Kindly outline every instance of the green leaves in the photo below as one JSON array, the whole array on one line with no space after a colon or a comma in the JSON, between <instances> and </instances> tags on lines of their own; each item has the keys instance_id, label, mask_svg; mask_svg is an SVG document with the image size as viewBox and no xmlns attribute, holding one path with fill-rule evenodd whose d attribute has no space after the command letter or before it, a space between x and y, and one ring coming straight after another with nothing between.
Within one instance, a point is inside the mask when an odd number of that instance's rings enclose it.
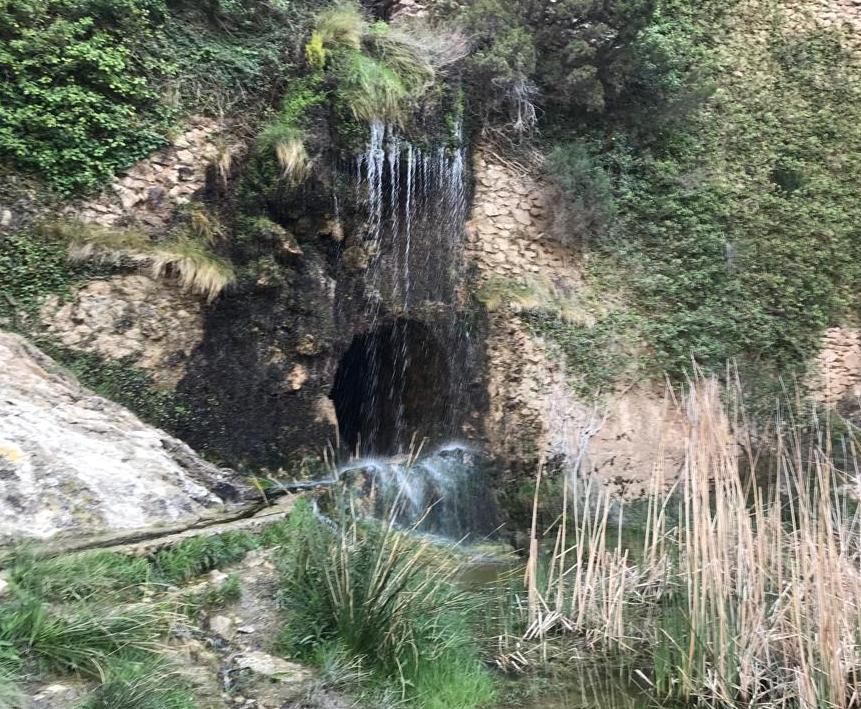
<instances>
[{"instance_id":1,"label":"green leaves","mask_svg":"<svg viewBox=\"0 0 861 709\"><path fill-rule=\"evenodd\" d=\"M0 102L0 155L20 169L39 175L60 193L82 192L92 188L161 145L168 115L148 77L159 69L141 48L164 7L154 0L96 0L74 3L64 0L31 0L0 7Z\"/></svg>"},{"instance_id":2,"label":"green leaves","mask_svg":"<svg viewBox=\"0 0 861 709\"><path fill-rule=\"evenodd\" d=\"M623 269L634 309L640 315L658 367L681 376L694 357L707 367L720 371L729 358L756 365L758 376L797 373L816 349L820 331L852 313L858 302L861 208L851 186L861 173L861 84L835 34L822 29L800 34L773 22L765 43L747 28L751 18L724 16L720 21L706 6L698 16L686 2L668 2L658 23L643 40L673 56L673 83L683 92L698 82L719 87L713 98L677 119L671 132L650 135L647 149L637 113L616 115L614 145L604 161L616 165L615 193L620 220L615 232L594 246ZM760 0L752 10L761 20L776 8L772 0Z\"/></svg>"}]
</instances>

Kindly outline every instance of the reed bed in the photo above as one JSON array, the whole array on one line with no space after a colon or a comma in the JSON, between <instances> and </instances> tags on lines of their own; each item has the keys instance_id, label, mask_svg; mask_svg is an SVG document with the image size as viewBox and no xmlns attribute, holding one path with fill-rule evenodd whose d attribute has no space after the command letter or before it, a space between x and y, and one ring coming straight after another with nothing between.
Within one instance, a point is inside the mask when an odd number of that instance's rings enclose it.
<instances>
[{"instance_id":1,"label":"reed bed","mask_svg":"<svg viewBox=\"0 0 861 709\"><path fill-rule=\"evenodd\" d=\"M861 668L861 522L854 494L854 477L835 466L826 426L806 437L788 420L778 420L767 455L752 456L739 417L723 405L717 383L701 378L691 383L684 402L686 441L683 467L677 472L658 454L649 496L642 547L634 550L621 539L626 509L594 481L568 480L551 551L540 546L534 521L526 571L520 635L500 644L499 665L520 670L541 659L582 661L575 648L618 656L658 698L712 707L760 707L815 709L861 707L859 675Z\"/></svg>"}]
</instances>

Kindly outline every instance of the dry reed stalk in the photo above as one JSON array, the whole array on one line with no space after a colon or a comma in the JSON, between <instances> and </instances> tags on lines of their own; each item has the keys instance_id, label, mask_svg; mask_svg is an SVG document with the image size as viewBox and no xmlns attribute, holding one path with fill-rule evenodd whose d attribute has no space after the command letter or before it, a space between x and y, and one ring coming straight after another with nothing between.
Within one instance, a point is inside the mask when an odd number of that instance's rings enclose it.
<instances>
[{"instance_id":1,"label":"dry reed stalk","mask_svg":"<svg viewBox=\"0 0 861 709\"><path fill-rule=\"evenodd\" d=\"M717 384L700 376L691 381L686 399L685 461L678 481L668 490L662 449L658 451L649 492L642 559L633 564L618 539L614 549L608 542L611 497L603 489L593 497L593 482L568 481L563 491L563 511L550 564L549 584L538 584L537 493L533 501L533 524L526 578L529 595L527 631L523 639L545 644L550 634L561 630L587 638L591 646L626 651L636 633L629 610L678 590L685 606L682 634L674 637L657 626L655 639L675 648L671 668L673 693L715 707L780 707L853 709L859 706L858 676L861 663L861 507L851 512L831 453L829 430L819 431L812 447L803 442L792 419L775 419L772 457L755 454L736 393L728 414ZM675 529L667 520L675 498L680 519ZM742 455L752 474L746 483L739 467ZM764 490L756 484L761 472L774 482ZM663 609L655 604L646 611L658 620ZM850 471L858 472L857 460L850 458ZM843 452L854 455L851 442Z\"/></svg>"}]
</instances>

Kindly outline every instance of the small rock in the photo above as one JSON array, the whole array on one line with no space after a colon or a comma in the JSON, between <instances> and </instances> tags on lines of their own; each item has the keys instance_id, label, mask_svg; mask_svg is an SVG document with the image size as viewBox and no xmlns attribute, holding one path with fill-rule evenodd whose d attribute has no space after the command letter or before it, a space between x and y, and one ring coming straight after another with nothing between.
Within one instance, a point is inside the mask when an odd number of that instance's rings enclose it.
<instances>
[{"instance_id":1,"label":"small rock","mask_svg":"<svg viewBox=\"0 0 861 709\"><path fill-rule=\"evenodd\" d=\"M238 633L247 634L252 634L256 632L256 628L253 626L240 626L236 629Z\"/></svg>"},{"instance_id":2,"label":"small rock","mask_svg":"<svg viewBox=\"0 0 861 709\"><path fill-rule=\"evenodd\" d=\"M208 580L211 584L216 585L220 585L226 581L229 577L229 575L217 569L215 569L210 572L208 576Z\"/></svg>"},{"instance_id":3,"label":"small rock","mask_svg":"<svg viewBox=\"0 0 861 709\"><path fill-rule=\"evenodd\" d=\"M299 391L308 379L309 375L307 368L300 364L297 364L292 368L287 377L287 380L290 390L295 391Z\"/></svg>"},{"instance_id":4,"label":"small rock","mask_svg":"<svg viewBox=\"0 0 861 709\"><path fill-rule=\"evenodd\" d=\"M236 659L236 664L239 669L245 669L257 674L277 680L282 683L299 685L314 679L314 672L302 665L258 651L253 651L239 655Z\"/></svg>"},{"instance_id":5,"label":"small rock","mask_svg":"<svg viewBox=\"0 0 861 709\"><path fill-rule=\"evenodd\" d=\"M0 598L7 594L9 590L9 582L4 579L0 576Z\"/></svg>"},{"instance_id":6,"label":"small rock","mask_svg":"<svg viewBox=\"0 0 861 709\"><path fill-rule=\"evenodd\" d=\"M321 353L321 349L320 345L312 334L304 334L299 340L296 346L296 352L302 355L311 356Z\"/></svg>"},{"instance_id":7,"label":"small rock","mask_svg":"<svg viewBox=\"0 0 861 709\"><path fill-rule=\"evenodd\" d=\"M211 632L225 640L232 640L234 633L234 624L233 620L226 616L221 615L217 615L209 618L209 627Z\"/></svg>"},{"instance_id":8,"label":"small rock","mask_svg":"<svg viewBox=\"0 0 861 709\"><path fill-rule=\"evenodd\" d=\"M3 209L0 213L0 227L8 227L12 222L12 212L8 209Z\"/></svg>"}]
</instances>

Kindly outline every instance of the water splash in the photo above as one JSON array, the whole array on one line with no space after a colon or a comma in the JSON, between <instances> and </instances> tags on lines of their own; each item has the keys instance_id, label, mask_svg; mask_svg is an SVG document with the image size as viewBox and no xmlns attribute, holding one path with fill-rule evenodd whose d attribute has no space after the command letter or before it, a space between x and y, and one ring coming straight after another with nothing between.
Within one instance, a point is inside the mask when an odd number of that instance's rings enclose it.
<instances>
[{"instance_id":1,"label":"water splash","mask_svg":"<svg viewBox=\"0 0 861 709\"><path fill-rule=\"evenodd\" d=\"M489 463L476 451L461 444L453 443L442 447L432 454L412 462L404 456L389 459L371 458L359 460L343 467L339 472L339 479L346 483L368 502L368 509L380 518L387 518L394 511L396 521L400 526L456 539L484 537L493 532L497 525L497 513L488 482Z\"/></svg>"}]
</instances>

